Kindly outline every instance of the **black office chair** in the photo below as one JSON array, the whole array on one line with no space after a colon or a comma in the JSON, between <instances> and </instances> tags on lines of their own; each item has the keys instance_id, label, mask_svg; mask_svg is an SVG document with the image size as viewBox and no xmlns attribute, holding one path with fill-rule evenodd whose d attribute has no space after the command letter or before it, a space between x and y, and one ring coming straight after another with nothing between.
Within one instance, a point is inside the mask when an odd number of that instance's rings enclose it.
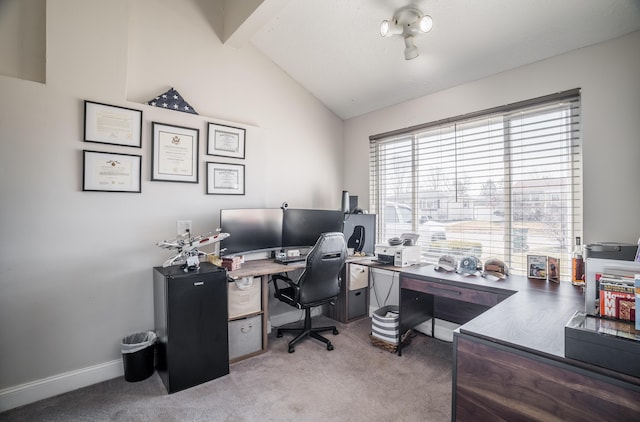
<instances>
[{"instance_id":1,"label":"black office chair","mask_svg":"<svg viewBox=\"0 0 640 422\"><path fill-rule=\"evenodd\" d=\"M303 328L278 328L276 337L281 337L284 332L299 333L288 345L288 352L293 353L298 342L307 337L311 337L326 344L327 350L331 351L334 347L328 339L318 333L332 331L333 335L337 335L338 331L335 326L312 327L311 320L311 308L331 302L338 296L340 289L340 274L347 256L346 242L343 234L338 232L329 232L321 235L312 249L307 255L305 269L296 281L279 274L272 276L275 290L275 297L281 301L297 308L305 310L305 318ZM279 287L278 280L286 283L286 287Z\"/></svg>"}]
</instances>

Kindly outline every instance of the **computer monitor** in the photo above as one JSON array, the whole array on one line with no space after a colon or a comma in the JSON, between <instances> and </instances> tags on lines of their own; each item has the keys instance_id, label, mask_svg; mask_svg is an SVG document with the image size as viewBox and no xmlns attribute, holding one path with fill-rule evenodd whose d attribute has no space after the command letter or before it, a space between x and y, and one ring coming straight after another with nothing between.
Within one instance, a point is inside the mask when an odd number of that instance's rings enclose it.
<instances>
[{"instance_id":1,"label":"computer monitor","mask_svg":"<svg viewBox=\"0 0 640 422\"><path fill-rule=\"evenodd\" d=\"M344 213L338 210L298 209L287 209L284 211L283 230L283 247L288 248L298 247L302 248L314 246L321 234L327 232L342 232Z\"/></svg>"},{"instance_id":2,"label":"computer monitor","mask_svg":"<svg viewBox=\"0 0 640 422\"><path fill-rule=\"evenodd\" d=\"M272 250L281 248L282 241L283 214L281 209L277 208L273 209L224 209L220 211L220 226L222 231L231 235L221 242L221 256L229 255Z\"/></svg>"}]
</instances>

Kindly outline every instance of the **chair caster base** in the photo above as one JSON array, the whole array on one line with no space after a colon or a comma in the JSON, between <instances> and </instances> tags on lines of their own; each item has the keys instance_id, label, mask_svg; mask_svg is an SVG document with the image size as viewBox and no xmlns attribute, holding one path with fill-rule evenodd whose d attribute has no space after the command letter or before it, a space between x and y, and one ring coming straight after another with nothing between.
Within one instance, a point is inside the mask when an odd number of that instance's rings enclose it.
<instances>
[{"instance_id":1,"label":"chair caster base","mask_svg":"<svg viewBox=\"0 0 640 422\"><path fill-rule=\"evenodd\" d=\"M330 351L334 350L334 346L329 342L327 345L327 347L326 347L328 351Z\"/></svg>"},{"instance_id":2,"label":"chair caster base","mask_svg":"<svg viewBox=\"0 0 640 422\"><path fill-rule=\"evenodd\" d=\"M338 330L334 328L332 332L333 335L338 335L339 333L339 331Z\"/></svg>"}]
</instances>

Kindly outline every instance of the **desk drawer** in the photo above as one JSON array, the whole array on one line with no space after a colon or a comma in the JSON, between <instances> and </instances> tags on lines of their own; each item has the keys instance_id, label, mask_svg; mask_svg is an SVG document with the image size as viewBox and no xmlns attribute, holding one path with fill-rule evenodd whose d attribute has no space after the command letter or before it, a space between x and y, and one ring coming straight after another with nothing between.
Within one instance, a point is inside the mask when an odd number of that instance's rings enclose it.
<instances>
[{"instance_id":1,"label":"desk drawer","mask_svg":"<svg viewBox=\"0 0 640 422\"><path fill-rule=\"evenodd\" d=\"M499 301L498 295L494 293L446 284L414 279L407 277L402 277L400 284L401 289L408 289L434 295L435 296L444 297L491 307L496 305Z\"/></svg>"}]
</instances>

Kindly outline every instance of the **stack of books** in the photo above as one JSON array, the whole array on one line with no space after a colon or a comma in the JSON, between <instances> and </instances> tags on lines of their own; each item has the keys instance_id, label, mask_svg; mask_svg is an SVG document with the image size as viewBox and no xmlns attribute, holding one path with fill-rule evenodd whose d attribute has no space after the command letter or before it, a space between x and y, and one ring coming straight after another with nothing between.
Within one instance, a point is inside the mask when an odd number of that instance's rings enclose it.
<instances>
[{"instance_id":1,"label":"stack of books","mask_svg":"<svg viewBox=\"0 0 640 422\"><path fill-rule=\"evenodd\" d=\"M231 257L223 257L222 260L222 266L228 270L228 271L232 271L237 270L241 268L242 261L242 257L240 256L235 256Z\"/></svg>"},{"instance_id":2,"label":"stack of books","mask_svg":"<svg viewBox=\"0 0 640 422\"><path fill-rule=\"evenodd\" d=\"M599 282L600 316L617 319L625 321L636 321L636 300L634 292L634 278L626 276L611 274L600 274L595 277Z\"/></svg>"}]
</instances>

